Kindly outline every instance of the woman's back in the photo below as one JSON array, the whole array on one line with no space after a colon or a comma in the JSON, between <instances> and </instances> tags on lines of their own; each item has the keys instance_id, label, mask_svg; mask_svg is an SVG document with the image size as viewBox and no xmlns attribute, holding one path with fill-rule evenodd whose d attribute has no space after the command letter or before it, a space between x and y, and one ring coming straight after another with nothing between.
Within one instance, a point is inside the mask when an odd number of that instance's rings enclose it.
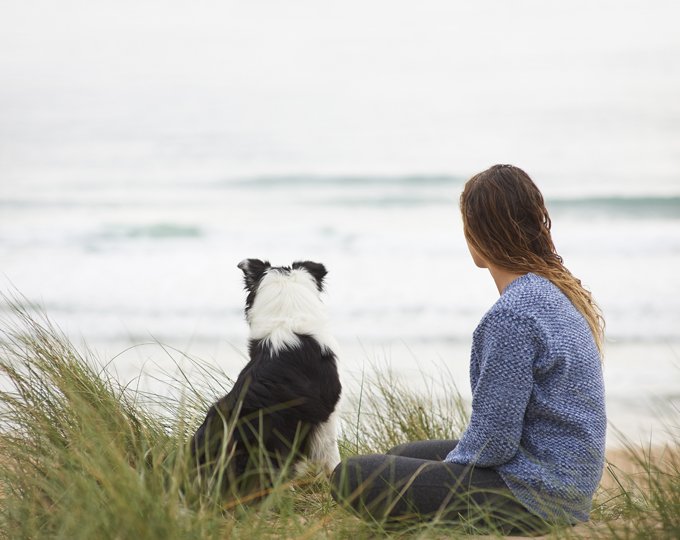
<instances>
[{"instance_id":1,"label":"woman's back","mask_svg":"<svg viewBox=\"0 0 680 540\"><path fill-rule=\"evenodd\" d=\"M518 499L534 512L545 517L560 517L572 520L587 520L592 497L603 471L606 424L603 381L599 352L587 322L560 290L547 279L528 273L509 284L499 299L484 317L474 333L470 370L473 402L471 422L457 447L447 456L448 461L495 467Z\"/></svg>"}]
</instances>

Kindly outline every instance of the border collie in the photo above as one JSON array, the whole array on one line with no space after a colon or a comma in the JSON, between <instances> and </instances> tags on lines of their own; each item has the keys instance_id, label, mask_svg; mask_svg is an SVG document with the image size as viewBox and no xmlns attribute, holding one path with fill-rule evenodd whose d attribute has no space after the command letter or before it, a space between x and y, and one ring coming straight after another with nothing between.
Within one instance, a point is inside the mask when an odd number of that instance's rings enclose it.
<instances>
[{"instance_id":1,"label":"border collie","mask_svg":"<svg viewBox=\"0 0 680 540\"><path fill-rule=\"evenodd\" d=\"M231 391L211 406L204 421L193 437L191 448L192 455L202 476L221 483L221 488L241 492L262 489L273 484L272 472L278 472L285 464L295 471L305 458L322 466L328 475L340 461L336 431L336 408L342 391L336 363L337 343L329 332L326 311L320 297L327 272L322 264L309 261L294 262L291 267L275 267L258 259L246 259L237 266L243 271L247 293L245 313L250 329L249 346L249 361L240 373Z\"/></svg>"}]
</instances>

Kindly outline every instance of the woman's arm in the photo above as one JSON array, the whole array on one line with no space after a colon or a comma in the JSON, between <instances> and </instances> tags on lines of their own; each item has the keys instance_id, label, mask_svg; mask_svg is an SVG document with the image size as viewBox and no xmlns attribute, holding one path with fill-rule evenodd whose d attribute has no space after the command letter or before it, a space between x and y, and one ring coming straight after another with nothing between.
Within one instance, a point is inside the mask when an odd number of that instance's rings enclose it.
<instances>
[{"instance_id":1,"label":"woman's arm","mask_svg":"<svg viewBox=\"0 0 680 540\"><path fill-rule=\"evenodd\" d=\"M484 321L478 343L479 369L476 377L473 376L473 396L470 422L455 449L447 456L446 461L489 467L500 465L510 460L518 450L522 433L525 413L533 386L533 366L540 344L538 334L532 321L517 316L508 311L498 311Z\"/></svg>"}]
</instances>

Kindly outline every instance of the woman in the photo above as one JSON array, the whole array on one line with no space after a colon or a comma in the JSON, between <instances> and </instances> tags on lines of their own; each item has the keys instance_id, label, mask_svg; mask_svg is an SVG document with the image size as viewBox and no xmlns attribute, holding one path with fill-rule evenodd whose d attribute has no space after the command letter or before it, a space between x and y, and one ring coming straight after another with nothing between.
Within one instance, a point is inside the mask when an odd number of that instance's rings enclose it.
<instances>
[{"instance_id":1,"label":"woman","mask_svg":"<svg viewBox=\"0 0 680 540\"><path fill-rule=\"evenodd\" d=\"M501 297L483 317L473 335L470 369L472 404L470 422L459 441L422 441L400 445L384 455L355 456L338 465L332 476L333 494L338 501L373 519L461 519L507 532L541 532L549 524L571 524L588 519L593 496L603 471L606 422L601 361L604 321L591 295L565 267L557 253L550 234L551 222L540 191L525 172L511 165L496 165L468 180L460 199L465 236L475 265L489 270Z\"/></svg>"}]
</instances>

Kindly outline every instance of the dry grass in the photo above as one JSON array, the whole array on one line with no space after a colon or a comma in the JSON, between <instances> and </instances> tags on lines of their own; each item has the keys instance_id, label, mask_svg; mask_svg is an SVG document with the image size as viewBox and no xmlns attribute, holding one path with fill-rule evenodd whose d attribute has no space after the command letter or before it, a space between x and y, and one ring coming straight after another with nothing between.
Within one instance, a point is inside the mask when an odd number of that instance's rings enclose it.
<instances>
[{"instance_id":1,"label":"dry grass","mask_svg":"<svg viewBox=\"0 0 680 540\"><path fill-rule=\"evenodd\" d=\"M140 394L118 383L88 351L80 352L45 318L14 302L14 319L1 329L0 346L0 538L141 538L185 539L252 538L356 539L365 538L453 538L463 536L464 529L432 522L396 530L379 523L364 522L337 507L330 495L327 480L311 475L276 485L257 506L235 499L226 503L209 490L196 489L186 454L186 442L207 404L203 396L217 395L230 385L228 378L197 363L191 385L184 376L172 383L178 398ZM647 450L632 446L607 453L609 462L590 522L571 529L558 529L544 538L680 538L680 454L677 444ZM343 454L378 452L405 441L428 438L454 438L466 423L466 411L451 380L431 381L425 392L413 392L389 373L367 376L345 419L348 427L341 443ZM444 401L435 395L448 395Z\"/></svg>"}]
</instances>

